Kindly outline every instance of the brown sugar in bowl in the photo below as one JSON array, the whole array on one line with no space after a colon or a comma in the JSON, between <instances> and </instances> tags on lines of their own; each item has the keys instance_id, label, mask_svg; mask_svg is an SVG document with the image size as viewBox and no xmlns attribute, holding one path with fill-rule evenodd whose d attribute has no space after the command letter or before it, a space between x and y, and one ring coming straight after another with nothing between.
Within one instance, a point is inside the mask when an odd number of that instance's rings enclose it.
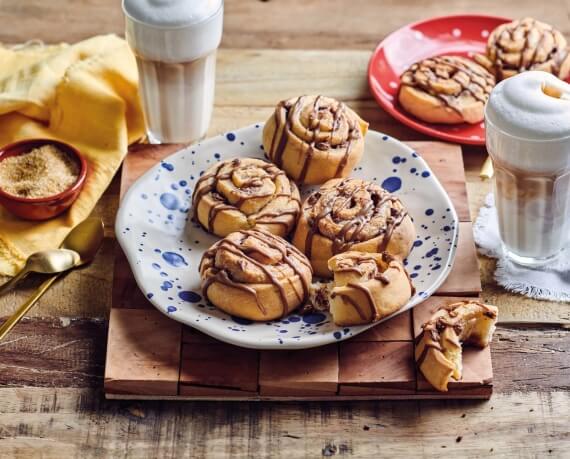
<instances>
[{"instance_id":1,"label":"brown sugar in bowl","mask_svg":"<svg viewBox=\"0 0 570 459\"><path fill-rule=\"evenodd\" d=\"M51 196L35 198L20 197L6 192L0 188L0 204L13 214L23 219L40 221L52 218L66 211L76 200L84 186L88 169L87 163L79 151L70 145L59 141L48 139L30 139L16 142L5 146L0 149L0 162L9 157L17 156L31 151L35 148L50 144L66 154L72 160L76 162L79 167L78 179L73 184L62 192Z\"/></svg>"}]
</instances>

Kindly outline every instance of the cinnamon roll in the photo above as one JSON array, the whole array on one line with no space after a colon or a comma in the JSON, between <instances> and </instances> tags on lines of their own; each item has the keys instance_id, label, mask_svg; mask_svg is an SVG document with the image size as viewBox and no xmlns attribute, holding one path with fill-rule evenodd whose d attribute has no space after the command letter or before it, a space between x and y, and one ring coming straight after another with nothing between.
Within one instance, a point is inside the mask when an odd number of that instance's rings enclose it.
<instances>
[{"instance_id":1,"label":"cinnamon roll","mask_svg":"<svg viewBox=\"0 0 570 459\"><path fill-rule=\"evenodd\" d=\"M469 344L482 348L487 346L492 338L498 313L498 309L494 306L486 305L476 301L468 300L449 305L438 310L422 327L422 332L417 338L415 350L415 357L418 368L430 384L439 391L446 392L450 379L460 380L462 376L462 344Z\"/></svg>"},{"instance_id":2,"label":"cinnamon roll","mask_svg":"<svg viewBox=\"0 0 570 459\"><path fill-rule=\"evenodd\" d=\"M409 253L416 235L415 229L411 219L399 199L374 183L359 179L330 179L318 191L311 194L303 203L300 217L293 239L293 244L308 256L316 275L329 278L331 274L327 262L333 255L351 250L362 252L378 253L386 251L400 259L404 259Z\"/></svg>"},{"instance_id":3,"label":"cinnamon roll","mask_svg":"<svg viewBox=\"0 0 570 459\"><path fill-rule=\"evenodd\" d=\"M347 177L362 157L364 146L364 138L369 125L342 102L323 96L301 96L280 102L277 106L274 113L266 123L263 132L263 146L270 160L286 171L289 176L300 184L320 184L332 178Z\"/></svg>"},{"instance_id":4,"label":"cinnamon roll","mask_svg":"<svg viewBox=\"0 0 570 459\"><path fill-rule=\"evenodd\" d=\"M212 246L203 256L199 267L204 295L216 306L231 315L255 321L267 321L285 316L307 300L312 274L310 263L304 255L287 241L264 230L245 230L232 233Z\"/></svg>"},{"instance_id":5,"label":"cinnamon roll","mask_svg":"<svg viewBox=\"0 0 570 459\"><path fill-rule=\"evenodd\" d=\"M567 78L570 72L570 55L566 40L562 33L550 25L531 18L526 18L501 25L492 31L488 39L485 55L478 54L474 57L476 61L495 74L498 81L527 70L542 70L553 74L563 80Z\"/></svg>"},{"instance_id":6,"label":"cinnamon roll","mask_svg":"<svg viewBox=\"0 0 570 459\"><path fill-rule=\"evenodd\" d=\"M471 60L457 56L442 56L422 60L412 65L401 77L401 84L398 97L400 103L404 109L419 119L431 123L456 124L465 122L470 123L478 123L484 119L484 106L495 83L495 77L484 68Z\"/></svg>"},{"instance_id":7,"label":"cinnamon roll","mask_svg":"<svg viewBox=\"0 0 570 459\"><path fill-rule=\"evenodd\" d=\"M288 234L296 223L300 209L300 196L296 185L287 177L285 173L274 165L258 159L248 158L238 158L217 163L207 170L197 182L192 198L194 216L208 232L223 237L235 231L254 228L261 228L277 235L284 236Z\"/></svg>"},{"instance_id":8,"label":"cinnamon roll","mask_svg":"<svg viewBox=\"0 0 570 459\"><path fill-rule=\"evenodd\" d=\"M348 252L334 256L329 261L328 265L334 276L333 286L330 296L330 311L335 324L343 326L361 325L375 322L397 311L408 302L414 293L414 289L409 277L402 263L387 253L378 254L355 252Z\"/></svg>"}]
</instances>

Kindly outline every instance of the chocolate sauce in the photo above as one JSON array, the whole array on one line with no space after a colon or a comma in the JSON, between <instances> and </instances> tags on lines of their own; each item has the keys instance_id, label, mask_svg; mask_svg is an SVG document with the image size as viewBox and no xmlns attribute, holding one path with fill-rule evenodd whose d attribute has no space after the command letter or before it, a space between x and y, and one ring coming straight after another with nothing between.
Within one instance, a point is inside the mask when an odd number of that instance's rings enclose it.
<instances>
[{"instance_id":1,"label":"chocolate sauce","mask_svg":"<svg viewBox=\"0 0 570 459\"><path fill-rule=\"evenodd\" d=\"M348 162L352 145L352 141L358 138L357 132L359 132L351 121L349 121L349 127L348 142L345 148L345 151L343 157L339 163L335 174L335 178L340 178L343 176L344 170Z\"/></svg>"},{"instance_id":2,"label":"chocolate sauce","mask_svg":"<svg viewBox=\"0 0 570 459\"><path fill-rule=\"evenodd\" d=\"M366 321L369 319L368 318L358 304L349 296L348 295L335 293L334 292L331 294L331 298L335 298L337 296L341 297L342 299L352 305L353 307L357 312L359 316L362 321Z\"/></svg>"},{"instance_id":3,"label":"chocolate sauce","mask_svg":"<svg viewBox=\"0 0 570 459\"><path fill-rule=\"evenodd\" d=\"M378 246L378 252L385 252L392 236L393 232L403 221L408 214L404 209L401 209L396 217L388 217L393 219L387 224L386 230L383 237Z\"/></svg>"},{"instance_id":4,"label":"chocolate sauce","mask_svg":"<svg viewBox=\"0 0 570 459\"><path fill-rule=\"evenodd\" d=\"M309 283L302 273L292 260L295 258L303 264L312 273L312 268L309 261L307 259L298 249L285 241L285 244L276 239L276 237L268 233L264 233L257 231L242 232L240 233L250 235L251 237L254 232L257 238L273 248L280 251L282 255L282 259L288 264L299 277L303 286L304 293L303 294L303 300L306 301L309 296ZM291 257L291 253L295 255L295 257Z\"/></svg>"},{"instance_id":5,"label":"chocolate sauce","mask_svg":"<svg viewBox=\"0 0 570 459\"><path fill-rule=\"evenodd\" d=\"M373 256L362 253L360 256L346 260L346 263L340 262L334 270L334 274L341 272L354 272L361 276L365 274L356 263L370 261L374 263L376 267L376 272L371 276L369 280L376 279L384 285L390 284L390 280L385 276L377 262ZM366 296L369 304L370 314L370 318L366 316L360 307L351 297L346 294L337 294L351 304L357 311L362 320L367 320L371 319L373 321L378 319L378 312L376 302L369 289L364 285L360 283L349 282L346 286L363 292ZM382 258L383 262L388 263L395 259L388 254L383 253ZM352 265L347 263L352 261Z\"/></svg>"},{"instance_id":6,"label":"chocolate sauce","mask_svg":"<svg viewBox=\"0 0 570 459\"><path fill-rule=\"evenodd\" d=\"M235 282L231 279L226 271L220 270L215 273L214 275L208 276L204 282L202 290L205 297L208 297L207 294L208 289L213 282L218 282L231 287L245 291L253 295L260 310L264 315L266 312L266 310L262 303L261 303L256 290L242 283Z\"/></svg>"},{"instance_id":7,"label":"chocolate sauce","mask_svg":"<svg viewBox=\"0 0 570 459\"><path fill-rule=\"evenodd\" d=\"M224 242L235 248L233 249L227 246L223 246L223 249L239 257L245 256L249 262L257 266L264 272L271 282L279 291L283 306L283 317L288 311L288 301L286 292L282 284L271 272L266 265L247 255L247 252L238 244L228 239L227 238ZM259 251L260 254L265 255L263 251ZM252 247L247 250L253 251Z\"/></svg>"},{"instance_id":8,"label":"chocolate sauce","mask_svg":"<svg viewBox=\"0 0 570 459\"><path fill-rule=\"evenodd\" d=\"M367 298L369 306L370 312L371 321L375 321L378 316L376 303L369 289L362 284L356 283L348 283L347 286L363 292Z\"/></svg>"},{"instance_id":9,"label":"chocolate sauce","mask_svg":"<svg viewBox=\"0 0 570 459\"><path fill-rule=\"evenodd\" d=\"M277 166L281 168L283 164L283 155L286 147L288 135L292 127L292 119L295 117L302 106L305 96L300 96L292 106L282 102L278 106L275 112L275 122L276 126L272 141L271 151L268 152L270 157ZM282 111L280 109L284 109L285 122L280 124L280 122L278 113ZM281 134L279 137L279 141L275 147L275 144L280 126L281 125Z\"/></svg>"},{"instance_id":10,"label":"chocolate sauce","mask_svg":"<svg viewBox=\"0 0 570 459\"><path fill-rule=\"evenodd\" d=\"M333 271L336 273L345 273L350 272L354 273L358 275L362 275L364 274L362 270L359 267L355 266L348 266L346 267L338 267Z\"/></svg>"},{"instance_id":11,"label":"chocolate sauce","mask_svg":"<svg viewBox=\"0 0 570 459\"><path fill-rule=\"evenodd\" d=\"M429 349L435 349L441 352L444 350L442 348L438 341L432 340L430 340L424 344L424 347L419 357L416 361L418 368L422 368L421 367L427 357L427 355L429 351ZM419 338L423 337L423 333L425 333L425 331L423 331Z\"/></svg>"},{"instance_id":12,"label":"chocolate sauce","mask_svg":"<svg viewBox=\"0 0 570 459\"><path fill-rule=\"evenodd\" d=\"M237 210L234 206L222 203L218 203L213 206L209 209L208 215L207 230L212 233L214 228L213 228L216 217L218 213L224 210Z\"/></svg>"}]
</instances>

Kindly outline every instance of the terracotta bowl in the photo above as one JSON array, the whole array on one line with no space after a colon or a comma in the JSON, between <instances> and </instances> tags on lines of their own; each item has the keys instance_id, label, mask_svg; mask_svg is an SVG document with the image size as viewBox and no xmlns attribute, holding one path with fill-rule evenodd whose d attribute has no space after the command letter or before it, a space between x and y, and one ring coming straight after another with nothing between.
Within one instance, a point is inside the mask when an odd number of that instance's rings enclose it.
<instances>
[{"instance_id":1,"label":"terracotta bowl","mask_svg":"<svg viewBox=\"0 0 570 459\"><path fill-rule=\"evenodd\" d=\"M46 220L54 217L62 213L68 209L78 197L85 183L88 167L86 161L77 149L68 144L59 141L47 139L30 139L17 142L7 145L0 149L0 162L9 157L16 156L27 152L35 148L48 144L53 145L62 151L68 154L70 158L76 161L80 169L77 181L70 187L61 193L51 196L39 198L24 198L12 195L5 192L0 188L0 203L9 211L13 214L23 219L32 220Z\"/></svg>"}]
</instances>

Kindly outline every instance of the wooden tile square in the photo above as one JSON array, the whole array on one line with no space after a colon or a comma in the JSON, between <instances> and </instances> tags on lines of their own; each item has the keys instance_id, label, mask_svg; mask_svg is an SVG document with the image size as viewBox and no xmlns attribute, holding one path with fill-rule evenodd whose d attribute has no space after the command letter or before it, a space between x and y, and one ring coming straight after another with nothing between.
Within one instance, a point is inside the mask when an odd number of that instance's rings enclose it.
<instances>
[{"instance_id":1,"label":"wooden tile square","mask_svg":"<svg viewBox=\"0 0 570 459\"><path fill-rule=\"evenodd\" d=\"M239 400L241 399L245 400L249 398L253 398L257 396L257 391L248 391L237 389L222 388L218 387L190 385L180 383L179 390L179 396L196 397L208 400Z\"/></svg>"},{"instance_id":2,"label":"wooden tile square","mask_svg":"<svg viewBox=\"0 0 570 459\"><path fill-rule=\"evenodd\" d=\"M348 341L340 344L339 395L392 394L398 394L413 393L416 386L413 358L413 342L358 342Z\"/></svg>"},{"instance_id":3,"label":"wooden tile square","mask_svg":"<svg viewBox=\"0 0 570 459\"><path fill-rule=\"evenodd\" d=\"M419 153L428 164L452 200L460 221L471 221L467 194L465 173L463 160L461 146L443 142L428 142L418 141L416 142L406 142Z\"/></svg>"},{"instance_id":4,"label":"wooden tile square","mask_svg":"<svg viewBox=\"0 0 570 459\"><path fill-rule=\"evenodd\" d=\"M254 350L242 348L224 343L184 343L182 350L182 362L180 374L180 383L186 385L194 385L204 387L211 387L219 389L233 389L241 391L256 392L258 384L259 353ZM190 389L186 387L184 392L188 393Z\"/></svg>"},{"instance_id":5,"label":"wooden tile square","mask_svg":"<svg viewBox=\"0 0 570 459\"><path fill-rule=\"evenodd\" d=\"M356 336L349 341L356 342L373 341L377 342L384 341L412 341L412 316L411 309L405 312L400 314L385 322L376 325L370 329Z\"/></svg>"},{"instance_id":6,"label":"wooden tile square","mask_svg":"<svg viewBox=\"0 0 570 459\"><path fill-rule=\"evenodd\" d=\"M455 388L464 388L468 386L476 386L492 384L493 378L493 372L490 345L482 349L475 347L467 346L463 348L463 371L462 380L450 383L450 390L455 390Z\"/></svg>"},{"instance_id":7,"label":"wooden tile square","mask_svg":"<svg viewBox=\"0 0 570 459\"><path fill-rule=\"evenodd\" d=\"M312 396L335 395L338 387L338 345L334 344L316 348L293 351L261 351L259 385L260 383L260 395L265 396Z\"/></svg>"},{"instance_id":8,"label":"wooden tile square","mask_svg":"<svg viewBox=\"0 0 570 459\"><path fill-rule=\"evenodd\" d=\"M466 299L465 297L455 296L432 296L412 309L412 316L414 339L419 336L423 324L428 321L431 317L440 307L455 303ZM472 299L477 299L476 297Z\"/></svg>"},{"instance_id":9,"label":"wooden tile square","mask_svg":"<svg viewBox=\"0 0 570 459\"><path fill-rule=\"evenodd\" d=\"M448 386L449 390L448 394L435 391L418 370L417 385L418 391L431 393L437 398L454 398L452 392L462 393L464 397L475 397L488 398L492 392L492 363L490 347L482 349L466 346L463 349L463 377L461 381L451 381ZM441 306L464 300L466 297L436 297L434 296L414 308L412 314L413 318L414 334L415 338L421 334L421 327L434 313Z\"/></svg>"},{"instance_id":10,"label":"wooden tile square","mask_svg":"<svg viewBox=\"0 0 570 459\"><path fill-rule=\"evenodd\" d=\"M165 144L161 145L139 144L134 144L129 147L129 153L125 158L122 169L120 193L121 198L135 181L146 172L164 158L183 148L185 145L177 144Z\"/></svg>"},{"instance_id":11,"label":"wooden tile square","mask_svg":"<svg viewBox=\"0 0 570 459\"><path fill-rule=\"evenodd\" d=\"M446 280L437 291L436 295L477 295L482 291L476 247L474 242L472 224L469 222L461 222L459 226L459 234L457 251L454 265L451 272Z\"/></svg>"},{"instance_id":12,"label":"wooden tile square","mask_svg":"<svg viewBox=\"0 0 570 459\"><path fill-rule=\"evenodd\" d=\"M107 393L122 393L146 395L176 395L178 390L178 380L180 365L181 325L153 309L118 309L112 308L110 316L104 386Z\"/></svg>"},{"instance_id":13,"label":"wooden tile square","mask_svg":"<svg viewBox=\"0 0 570 459\"><path fill-rule=\"evenodd\" d=\"M115 252L114 274L112 292L112 307L115 308L154 309L153 305L151 304L139 288L135 280L126 257L118 243Z\"/></svg>"},{"instance_id":14,"label":"wooden tile square","mask_svg":"<svg viewBox=\"0 0 570 459\"><path fill-rule=\"evenodd\" d=\"M191 344L194 343L213 343L211 344L217 343L221 343L221 342L212 337L193 328L189 326L183 325L182 336L182 342Z\"/></svg>"},{"instance_id":15,"label":"wooden tile square","mask_svg":"<svg viewBox=\"0 0 570 459\"><path fill-rule=\"evenodd\" d=\"M463 372L462 379L458 381L451 380L448 386L449 392L468 392L475 391L475 393L480 389L484 392L488 391L488 387L492 385L493 376L491 354L489 346L483 349L467 346L463 348ZM423 375L419 374L417 387L418 391L436 392Z\"/></svg>"}]
</instances>

